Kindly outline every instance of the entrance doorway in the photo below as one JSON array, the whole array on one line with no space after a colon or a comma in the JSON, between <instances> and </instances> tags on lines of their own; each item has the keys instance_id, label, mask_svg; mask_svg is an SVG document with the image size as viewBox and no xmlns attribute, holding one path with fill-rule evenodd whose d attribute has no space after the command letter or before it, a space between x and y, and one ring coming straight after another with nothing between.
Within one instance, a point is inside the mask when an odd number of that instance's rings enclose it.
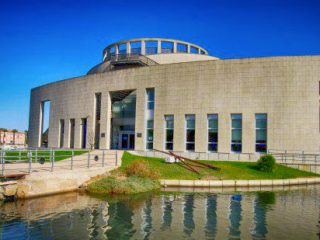
<instances>
[{"instance_id":1,"label":"entrance doorway","mask_svg":"<svg viewBox=\"0 0 320 240\"><path fill-rule=\"evenodd\" d=\"M134 148L134 143L135 135L133 131L130 131L126 132L121 132L119 135L120 137L119 141L120 149L129 150L135 149Z\"/></svg>"},{"instance_id":2,"label":"entrance doorway","mask_svg":"<svg viewBox=\"0 0 320 240\"><path fill-rule=\"evenodd\" d=\"M136 102L136 90L124 90L122 91L110 92L110 97L112 102L111 111L111 140L110 149L118 149L131 150L135 148L135 124Z\"/></svg>"}]
</instances>

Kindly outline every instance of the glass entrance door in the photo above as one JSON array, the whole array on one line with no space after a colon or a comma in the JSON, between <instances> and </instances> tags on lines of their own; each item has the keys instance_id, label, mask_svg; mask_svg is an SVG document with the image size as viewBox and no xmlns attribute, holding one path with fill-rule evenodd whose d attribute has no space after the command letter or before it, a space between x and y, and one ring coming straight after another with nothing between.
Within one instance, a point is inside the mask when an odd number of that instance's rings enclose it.
<instances>
[{"instance_id":1,"label":"glass entrance door","mask_svg":"<svg viewBox=\"0 0 320 240\"><path fill-rule=\"evenodd\" d=\"M127 150L134 149L134 132L124 132L120 133L120 144L119 149L123 149Z\"/></svg>"}]
</instances>

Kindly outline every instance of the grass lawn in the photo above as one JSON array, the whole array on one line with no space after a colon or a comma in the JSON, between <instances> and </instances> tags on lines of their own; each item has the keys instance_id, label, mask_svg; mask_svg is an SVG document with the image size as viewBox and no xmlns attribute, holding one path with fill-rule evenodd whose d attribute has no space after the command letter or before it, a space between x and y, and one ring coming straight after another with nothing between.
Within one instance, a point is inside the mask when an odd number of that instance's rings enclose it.
<instances>
[{"instance_id":1,"label":"grass lawn","mask_svg":"<svg viewBox=\"0 0 320 240\"><path fill-rule=\"evenodd\" d=\"M20 154L21 154L21 157L19 157L19 151L11 151L9 150L4 152L6 153L5 157L5 160L9 161L18 160L28 160L27 151L22 150ZM72 153L72 151L70 150L59 150L55 151L55 161L60 161L71 157ZM45 159L45 161L50 161L50 151L48 150L42 150L37 152L37 159L41 158L39 157L44 157ZM87 153L87 151L81 150L75 150L74 152L74 156L82 154ZM36 162L36 158L35 151L32 151L32 160Z\"/></svg>"},{"instance_id":2,"label":"grass lawn","mask_svg":"<svg viewBox=\"0 0 320 240\"><path fill-rule=\"evenodd\" d=\"M159 172L161 179L183 179L187 180L204 179L241 179L245 180L266 179L283 179L303 177L310 177L319 176L319 175L295 169L281 165L277 164L275 170L271 173L267 173L259 171L255 168L256 163L248 162L242 162L220 161L201 161L215 166L221 168L220 172L210 169L206 169L200 168L196 169L201 173L201 176L184 168L181 164L177 163L173 164L165 163L164 159L159 158L145 157L133 155L125 151L122 158L122 164L120 168L121 171L124 171L125 167L135 160L143 160L147 161L152 169Z\"/></svg>"}]
</instances>

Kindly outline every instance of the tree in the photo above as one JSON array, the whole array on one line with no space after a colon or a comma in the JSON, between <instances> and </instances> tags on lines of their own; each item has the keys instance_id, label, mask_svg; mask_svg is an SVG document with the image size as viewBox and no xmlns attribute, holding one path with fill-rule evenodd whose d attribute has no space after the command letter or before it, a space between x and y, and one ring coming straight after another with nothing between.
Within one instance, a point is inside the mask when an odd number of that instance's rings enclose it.
<instances>
[{"instance_id":1,"label":"tree","mask_svg":"<svg viewBox=\"0 0 320 240\"><path fill-rule=\"evenodd\" d=\"M88 144L90 145L90 149L93 150L94 146L94 133L92 129L91 131L89 131L87 136Z\"/></svg>"}]
</instances>

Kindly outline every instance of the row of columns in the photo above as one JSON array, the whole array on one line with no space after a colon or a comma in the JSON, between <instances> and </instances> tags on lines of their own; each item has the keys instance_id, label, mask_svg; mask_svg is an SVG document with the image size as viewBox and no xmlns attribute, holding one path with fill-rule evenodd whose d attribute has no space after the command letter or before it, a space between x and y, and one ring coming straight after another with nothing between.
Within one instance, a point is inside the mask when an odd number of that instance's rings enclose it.
<instances>
[{"instance_id":1,"label":"row of columns","mask_svg":"<svg viewBox=\"0 0 320 240\"><path fill-rule=\"evenodd\" d=\"M154 40L148 40L150 41L144 40L139 41L141 44L141 52L139 52L143 55L146 55L146 42L157 42L157 54L161 54L162 52L162 44L160 43L164 42L173 43L173 53L178 53L178 49L176 45L181 44L186 46L186 53L190 54L191 52L191 47L193 47L197 49L197 54L207 54L204 50L198 47L191 44L183 43L179 43L178 41L174 41ZM111 46L110 46L106 52L104 54L104 60L107 58L110 53L111 48L114 47L115 49L115 55L118 55L120 51L119 48L120 45L123 45L121 44L116 44ZM125 43L122 43L126 45L126 54L131 54L131 43L135 43L136 41L131 42L129 41Z\"/></svg>"}]
</instances>

